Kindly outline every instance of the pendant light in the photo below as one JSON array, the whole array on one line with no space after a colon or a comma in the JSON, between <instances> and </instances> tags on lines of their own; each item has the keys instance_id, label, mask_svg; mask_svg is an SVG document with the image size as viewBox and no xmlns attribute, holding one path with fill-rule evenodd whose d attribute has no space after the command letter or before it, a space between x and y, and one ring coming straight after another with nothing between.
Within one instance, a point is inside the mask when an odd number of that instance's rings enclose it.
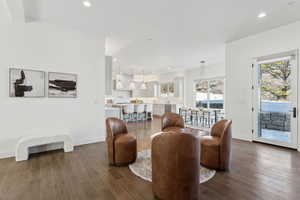
<instances>
[{"instance_id":1,"label":"pendant light","mask_svg":"<svg viewBox=\"0 0 300 200\"><path fill-rule=\"evenodd\" d=\"M147 88L147 86L144 80L144 70L143 72L143 82L141 86L142 91L143 90L146 90Z\"/></svg>"},{"instance_id":2,"label":"pendant light","mask_svg":"<svg viewBox=\"0 0 300 200\"><path fill-rule=\"evenodd\" d=\"M116 85L117 89L122 89L123 87L123 85L121 81L121 77L120 66L119 67L119 74L117 76L117 81Z\"/></svg>"}]
</instances>

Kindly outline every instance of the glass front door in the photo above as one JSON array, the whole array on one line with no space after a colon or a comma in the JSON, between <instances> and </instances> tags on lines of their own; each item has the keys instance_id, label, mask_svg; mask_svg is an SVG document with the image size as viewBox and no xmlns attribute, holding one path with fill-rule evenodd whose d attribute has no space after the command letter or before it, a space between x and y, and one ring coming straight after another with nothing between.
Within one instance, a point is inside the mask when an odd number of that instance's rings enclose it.
<instances>
[{"instance_id":1,"label":"glass front door","mask_svg":"<svg viewBox=\"0 0 300 200\"><path fill-rule=\"evenodd\" d=\"M256 63L255 82L253 88L256 95L254 98L255 104L253 110L255 119L254 140L288 147L297 148L297 70L297 64L295 56L288 56L269 60L263 60Z\"/></svg>"}]
</instances>

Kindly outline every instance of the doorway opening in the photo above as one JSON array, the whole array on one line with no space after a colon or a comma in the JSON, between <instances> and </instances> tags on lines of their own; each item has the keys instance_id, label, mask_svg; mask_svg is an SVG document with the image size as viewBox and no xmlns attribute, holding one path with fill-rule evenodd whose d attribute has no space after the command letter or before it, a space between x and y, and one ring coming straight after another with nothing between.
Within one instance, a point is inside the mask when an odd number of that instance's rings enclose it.
<instances>
[{"instance_id":1,"label":"doorway opening","mask_svg":"<svg viewBox=\"0 0 300 200\"><path fill-rule=\"evenodd\" d=\"M252 87L253 91L253 116L254 120L253 129L253 140L292 148L297 148L298 139L297 128L298 127L297 120L297 93L298 89L297 84L298 80L297 69L297 56L296 52L291 52L293 53L268 57L258 58L253 66L253 83Z\"/></svg>"}]
</instances>

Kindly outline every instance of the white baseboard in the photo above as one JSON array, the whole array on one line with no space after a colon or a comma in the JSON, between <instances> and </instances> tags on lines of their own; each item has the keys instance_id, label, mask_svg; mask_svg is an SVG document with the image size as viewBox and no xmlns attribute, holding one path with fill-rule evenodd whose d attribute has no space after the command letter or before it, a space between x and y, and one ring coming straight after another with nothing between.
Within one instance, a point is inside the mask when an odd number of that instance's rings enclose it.
<instances>
[{"instance_id":1,"label":"white baseboard","mask_svg":"<svg viewBox=\"0 0 300 200\"><path fill-rule=\"evenodd\" d=\"M74 146L79 146L89 144L101 142L104 142L105 141L105 137L96 137L94 138L86 138L79 140L74 140ZM11 158L11 157L15 157L15 152L0 152L0 159ZM48 150L53 150L56 148L51 148Z\"/></svg>"},{"instance_id":2,"label":"white baseboard","mask_svg":"<svg viewBox=\"0 0 300 200\"><path fill-rule=\"evenodd\" d=\"M15 156L15 153L13 152L0 152L0 159L10 158Z\"/></svg>"},{"instance_id":3,"label":"white baseboard","mask_svg":"<svg viewBox=\"0 0 300 200\"><path fill-rule=\"evenodd\" d=\"M236 139L246 141L252 142L252 138L243 137L239 136L233 136L233 139Z\"/></svg>"},{"instance_id":4,"label":"white baseboard","mask_svg":"<svg viewBox=\"0 0 300 200\"><path fill-rule=\"evenodd\" d=\"M74 141L74 145L77 146L79 146L89 144L101 142L104 142L105 141L105 137L97 137L93 138L86 138L79 140Z\"/></svg>"}]
</instances>

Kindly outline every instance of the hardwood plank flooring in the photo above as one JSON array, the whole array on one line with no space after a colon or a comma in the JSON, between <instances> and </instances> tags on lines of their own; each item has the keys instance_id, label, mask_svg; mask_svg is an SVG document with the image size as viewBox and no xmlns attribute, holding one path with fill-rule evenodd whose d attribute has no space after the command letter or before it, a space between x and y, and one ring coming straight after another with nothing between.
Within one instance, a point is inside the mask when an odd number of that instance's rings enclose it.
<instances>
[{"instance_id":1,"label":"hardwood plank flooring","mask_svg":"<svg viewBox=\"0 0 300 200\"><path fill-rule=\"evenodd\" d=\"M74 152L70 153L65 153L61 150L37 154L32 155L29 161L21 162L15 162L14 158L4 159L0 160L0 200L86 200L154 200L151 188L151 183L145 181L133 175L127 167L112 167L108 166L105 142L76 147ZM230 172L218 172L214 178L207 182L199 186L200 190L200 199L219 200L286 200L296 200L300 199L300 154L296 151L278 147L263 144L246 142L245 141L233 140L232 151L232 166ZM142 150L150 147L150 135L160 130L160 120L156 118L153 122L131 123L128 125L129 131L136 135L138 139L138 149Z\"/></svg>"}]
</instances>

